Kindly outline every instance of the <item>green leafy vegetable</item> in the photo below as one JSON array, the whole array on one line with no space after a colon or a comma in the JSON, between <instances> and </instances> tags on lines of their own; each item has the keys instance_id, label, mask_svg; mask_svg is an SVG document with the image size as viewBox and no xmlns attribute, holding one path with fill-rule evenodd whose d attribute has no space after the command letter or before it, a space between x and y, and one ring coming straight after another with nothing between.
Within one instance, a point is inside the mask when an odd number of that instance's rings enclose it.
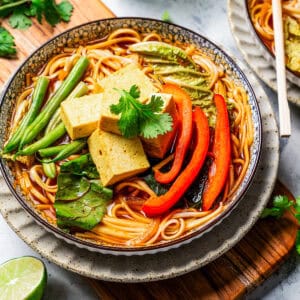
<instances>
[{"instance_id":1,"label":"green leafy vegetable","mask_svg":"<svg viewBox=\"0 0 300 300\"><path fill-rule=\"evenodd\" d=\"M275 196L273 200L272 206L264 209L261 215L261 218L270 217L274 217L279 218L283 215L285 211L290 210L294 215L298 221L299 226L300 224L300 197L297 197L295 202L291 200L289 200L287 196L283 195L278 195L280 196ZM296 244L296 250L299 255L300 253L300 231L299 229L297 233Z\"/></svg>"},{"instance_id":2,"label":"green leafy vegetable","mask_svg":"<svg viewBox=\"0 0 300 300\"><path fill-rule=\"evenodd\" d=\"M70 201L78 199L85 195L89 190L90 188L90 182L84 177L79 176L70 174L68 173L60 173L57 179L58 189L57 193L56 194L56 200Z\"/></svg>"},{"instance_id":3,"label":"green leafy vegetable","mask_svg":"<svg viewBox=\"0 0 300 300\"><path fill-rule=\"evenodd\" d=\"M77 175L83 176L87 176L88 178L95 179L99 178L99 174L95 165L93 162L90 154L85 154L73 160L67 162L61 165L61 172L74 174Z\"/></svg>"},{"instance_id":4,"label":"green leafy vegetable","mask_svg":"<svg viewBox=\"0 0 300 300\"><path fill-rule=\"evenodd\" d=\"M13 55L17 53L16 52L14 40L13 36L4 28L2 27L0 27L0 56L3 57L8 57Z\"/></svg>"},{"instance_id":5,"label":"green leafy vegetable","mask_svg":"<svg viewBox=\"0 0 300 300\"><path fill-rule=\"evenodd\" d=\"M170 22L171 22L171 18L169 12L166 10L165 10L162 15L161 19L163 20L161 21Z\"/></svg>"},{"instance_id":6,"label":"green leafy vegetable","mask_svg":"<svg viewBox=\"0 0 300 300\"><path fill-rule=\"evenodd\" d=\"M13 28L22 29L26 29L32 25L31 17L36 17L40 24L43 18L52 26L54 26L62 21L67 22L69 21L72 14L73 8L72 4L67 0L62 0L58 5L55 0L21 0L17 1L13 0L4 0L0 2L0 18L9 18L9 23ZM5 52L1 51L3 41L2 41L0 37L0 55L5 57L15 53L15 49L13 53L9 52Z\"/></svg>"},{"instance_id":7,"label":"green leafy vegetable","mask_svg":"<svg viewBox=\"0 0 300 300\"><path fill-rule=\"evenodd\" d=\"M157 182L154 177L153 173L150 173L144 177L144 179L148 186L159 196L165 194L168 190L169 185L163 185Z\"/></svg>"},{"instance_id":8,"label":"green leafy vegetable","mask_svg":"<svg viewBox=\"0 0 300 300\"><path fill-rule=\"evenodd\" d=\"M11 26L11 27L19 29L25 29L29 28L32 24L32 22L30 18L26 16L25 12L22 9L18 8L17 8L13 13L9 19L9 23Z\"/></svg>"},{"instance_id":9,"label":"green leafy vegetable","mask_svg":"<svg viewBox=\"0 0 300 300\"><path fill-rule=\"evenodd\" d=\"M137 100L140 96L140 89L135 85L133 85L128 92L124 90L119 90L121 96L118 104L112 105L110 107L111 112L117 115L122 114L118 123L122 135L128 138L140 135L144 136L146 138L155 138L159 135L172 130L172 117L167 113L160 113L163 107L163 101L161 97L157 96L152 96L149 103L143 104Z\"/></svg>"},{"instance_id":10,"label":"green leafy vegetable","mask_svg":"<svg viewBox=\"0 0 300 300\"><path fill-rule=\"evenodd\" d=\"M139 53L140 54L158 57L161 59L165 59L172 62L175 62L181 65L186 66L193 68L195 67L195 63L184 50L178 47L171 45L167 43L154 41L148 41L144 42L140 42L134 44L129 47L130 51Z\"/></svg>"},{"instance_id":11,"label":"green leafy vegetable","mask_svg":"<svg viewBox=\"0 0 300 300\"><path fill-rule=\"evenodd\" d=\"M94 165L89 154L85 154L72 161L66 162L61 165L60 173L57 180L58 190L56 194L56 199L54 205L56 212L58 226L63 229L74 227L78 227L87 230L91 229L100 222L106 210L107 205L110 199L112 199L113 193L111 189L103 187L99 179L98 180L94 179L100 177Z\"/></svg>"},{"instance_id":12,"label":"green leafy vegetable","mask_svg":"<svg viewBox=\"0 0 300 300\"><path fill-rule=\"evenodd\" d=\"M62 228L71 227L78 227L86 230L90 230L99 223L105 214L106 210L107 203L109 199L108 197L103 197L103 193L98 193L96 188L91 188L86 194L79 199L75 201L68 202L62 201L56 201L54 205L55 209L56 209L57 221L58 226ZM94 182L92 185L96 185Z\"/></svg>"}]
</instances>

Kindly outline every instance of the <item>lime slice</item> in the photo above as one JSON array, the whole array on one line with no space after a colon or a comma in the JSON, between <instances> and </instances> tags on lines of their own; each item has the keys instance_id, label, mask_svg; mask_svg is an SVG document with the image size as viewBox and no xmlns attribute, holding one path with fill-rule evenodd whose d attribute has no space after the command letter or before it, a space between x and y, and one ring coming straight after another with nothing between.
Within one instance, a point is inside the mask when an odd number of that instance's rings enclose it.
<instances>
[{"instance_id":1,"label":"lime slice","mask_svg":"<svg viewBox=\"0 0 300 300\"><path fill-rule=\"evenodd\" d=\"M22 257L10 260L1 265L0 266L0 300L38 300L42 298L43 293L47 280L47 276L46 269L42 261L38 259L33 257Z\"/></svg>"}]
</instances>

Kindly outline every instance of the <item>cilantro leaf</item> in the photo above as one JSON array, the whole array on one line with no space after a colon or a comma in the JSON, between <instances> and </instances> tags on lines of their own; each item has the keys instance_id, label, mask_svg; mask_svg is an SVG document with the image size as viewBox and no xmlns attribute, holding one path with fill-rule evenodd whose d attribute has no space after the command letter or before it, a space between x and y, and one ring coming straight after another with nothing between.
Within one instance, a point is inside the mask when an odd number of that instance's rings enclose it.
<instances>
[{"instance_id":1,"label":"cilantro leaf","mask_svg":"<svg viewBox=\"0 0 300 300\"><path fill-rule=\"evenodd\" d=\"M270 217L268 216L276 217L278 218L282 216L285 211L290 209L291 207L295 210L291 210L297 220L299 225L300 225L300 197L297 197L295 202L288 199L288 197L286 196L278 195L280 196L275 196L273 200L273 206L269 208L265 208L261 214L261 218ZM298 230L297 233L296 241L295 246L297 252L300 256L300 230Z\"/></svg>"},{"instance_id":2,"label":"cilantro leaf","mask_svg":"<svg viewBox=\"0 0 300 300\"><path fill-rule=\"evenodd\" d=\"M300 255L300 232L298 229L297 233L296 242L295 246L296 244L296 250L299 255Z\"/></svg>"},{"instance_id":3,"label":"cilantro leaf","mask_svg":"<svg viewBox=\"0 0 300 300\"><path fill-rule=\"evenodd\" d=\"M43 12L45 9L44 1L38 0L32 0L31 6L30 8L32 12L33 15L36 16L37 19L40 24L42 21Z\"/></svg>"},{"instance_id":4,"label":"cilantro leaf","mask_svg":"<svg viewBox=\"0 0 300 300\"><path fill-rule=\"evenodd\" d=\"M4 28L2 27L0 27L0 56L3 57L7 57L15 54L16 52L14 40L13 36Z\"/></svg>"},{"instance_id":5,"label":"cilantro leaf","mask_svg":"<svg viewBox=\"0 0 300 300\"><path fill-rule=\"evenodd\" d=\"M60 15L60 17L63 21L67 22L70 21L71 15L72 15L73 7L69 1L65 0L64 0L59 4L57 6L57 10Z\"/></svg>"},{"instance_id":6,"label":"cilantro leaf","mask_svg":"<svg viewBox=\"0 0 300 300\"><path fill-rule=\"evenodd\" d=\"M17 9L13 12L13 13L9 19L9 24L14 28L21 29L25 29L29 28L32 24L32 21L25 15L26 11L21 7Z\"/></svg>"},{"instance_id":7,"label":"cilantro leaf","mask_svg":"<svg viewBox=\"0 0 300 300\"><path fill-rule=\"evenodd\" d=\"M294 202L290 200L289 200L287 196L277 195L279 196L275 196L273 200L273 207L269 208L265 208L262 213L261 218L263 218L271 216L276 217L278 218L282 216L284 212L294 205Z\"/></svg>"},{"instance_id":8,"label":"cilantro leaf","mask_svg":"<svg viewBox=\"0 0 300 300\"><path fill-rule=\"evenodd\" d=\"M141 131L142 135L146 138L155 138L159 135L161 134L165 134L170 131L172 130L172 126L173 122L172 117L167 113L162 113L164 114L159 114L155 115L151 118L145 119L143 123L141 125Z\"/></svg>"},{"instance_id":9,"label":"cilantro leaf","mask_svg":"<svg viewBox=\"0 0 300 300\"><path fill-rule=\"evenodd\" d=\"M117 115L121 114L118 125L122 135L128 138L140 135L144 136L146 138L155 138L159 135L172 130L172 117L167 113L160 113L163 106L163 100L158 96L152 96L148 104L143 104L137 100L140 95L140 91L136 85L133 85L128 92L124 90L118 90L121 96L118 104L114 104L110 106L110 112Z\"/></svg>"},{"instance_id":10,"label":"cilantro leaf","mask_svg":"<svg viewBox=\"0 0 300 300\"><path fill-rule=\"evenodd\" d=\"M161 21L170 22L171 22L171 18L169 12L166 10L165 10L162 15L161 19L163 20Z\"/></svg>"}]
</instances>

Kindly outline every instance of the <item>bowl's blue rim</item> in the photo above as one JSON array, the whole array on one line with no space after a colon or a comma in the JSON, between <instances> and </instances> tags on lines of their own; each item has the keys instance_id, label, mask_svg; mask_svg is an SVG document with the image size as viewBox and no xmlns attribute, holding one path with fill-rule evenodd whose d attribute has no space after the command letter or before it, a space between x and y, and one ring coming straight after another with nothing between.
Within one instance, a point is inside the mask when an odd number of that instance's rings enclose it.
<instances>
[{"instance_id":1,"label":"bowl's blue rim","mask_svg":"<svg viewBox=\"0 0 300 300\"><path fill-rule=\"evenodd\" d=\"M134 247L116 247L98 244L86 241L69 234L50 224L28 205L26 199L25 201L19 196L10 180L8 175L5 169L3 159L0 160L0 168L3 176L11 192L25 210L39 223L49 229L53 234L62 236L62 238L69 240L76 244L78 243L87 248L100 252L102 251L121 254L127 252L135 253L133 252L143 252L146 254L154 250L163 251L163 249L167 250L174 245L186 242L190 239L192 240L205 233L205 231L211 228L229 214L243 198L248 190L252 182L257 169L258 163L261 155L262 141L262 126L261 115L257 99L250 83L241 69L233 59L220 47L214 42L200 34L185 27L175 24L166 22L152 18L136 17L116 17L112 18L108 18L91 21L75 26L53 37L41 45L26 58L12 75L5 86L1 95L0 104L0 110L1 110L4 100L5 95L15 77L29 59L44 47L57 38L80 27L103 21L116 20L139 20L150 21L170 25L189 32L207 41L220 51L226 58L237 70L246 84L253 97L255 108L258 114L258 138L259 140L256 158L251 173L245 186L241 191L239 196L235 201L230 203L225 210L214 218L213 220L202 226L197 230L180 238L165 243L133 248Z\"/></svg>"}]
</instances>

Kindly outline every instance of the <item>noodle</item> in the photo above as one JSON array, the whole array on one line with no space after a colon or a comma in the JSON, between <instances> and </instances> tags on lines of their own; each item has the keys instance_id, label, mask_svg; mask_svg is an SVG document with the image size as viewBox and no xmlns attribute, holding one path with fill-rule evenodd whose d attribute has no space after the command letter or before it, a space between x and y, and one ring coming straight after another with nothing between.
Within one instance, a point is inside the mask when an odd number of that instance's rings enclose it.
<instances>
[{"instance_id":1,"label":"noodle","mask_svg":"<svg viewBox=\"0 0 300 300\"><path fill-rule=\"evenodd\" d=\"M225 210L227 201L237 190L246 173L250 160L250 147L253 141L253 128L250 108L245 90L237 85L225 72L193 45L179 45L187 52L209 80L211 90L226 97L232 107L230 115L232 124L231 136L232 154L230 169L227 182L221 197L222 201L213 209L205 212L198 209L185 207L174 210L158 218L150 218L141 213L141 207L147 198L157 195L141 178L132 178L119 183L114 188L114 198L101 222L90 231L82 232L75 232L75 236L103 244L132 246L146 246L179 238L197 229ZM161 87L162 81L155 75L151 66L146 64L142 58L127 51L128 45L142 41L161 41L162 37L158 33L141 34L134 30L125 28L114 31L104 40L77 48L65 48L65 52L55 56L50 60L40 74L54 80L59 84L64 79L81 55L86 55L90 61L90 65L83 80L88 86L90 94L102 92L100 80L131 63L139 63L144 73L151 78L155 86ZM48 178L44 173L42 165L36 161L30 168L24 168L18 163L14 163L14 169L16 176L16 184L20 185L22 191L34 204L35 209L51 224L56 224L55 211L53 205L57 188L56 181ZM25 113L30 102L33 86L22 93L17 103L16 111L12 119L12 131ZM153 168L159 168L173 160L173 155L170 155ZM269 14L262 17L264 25L268 24ZM56 162L56 169L59 174L61 162ZM79 155L72 155L67 160L75 159ZM266 30L271 38L271 28L266 28ZM254 6L257 1L250 1L250 7ZM285 6L285 10L291 9L291 5ZM55 83L52 93L57 88ZM265 12L266 8L260 10ZM36 77L31 80L36 81Z\"/></svg>"}]
</instances>

